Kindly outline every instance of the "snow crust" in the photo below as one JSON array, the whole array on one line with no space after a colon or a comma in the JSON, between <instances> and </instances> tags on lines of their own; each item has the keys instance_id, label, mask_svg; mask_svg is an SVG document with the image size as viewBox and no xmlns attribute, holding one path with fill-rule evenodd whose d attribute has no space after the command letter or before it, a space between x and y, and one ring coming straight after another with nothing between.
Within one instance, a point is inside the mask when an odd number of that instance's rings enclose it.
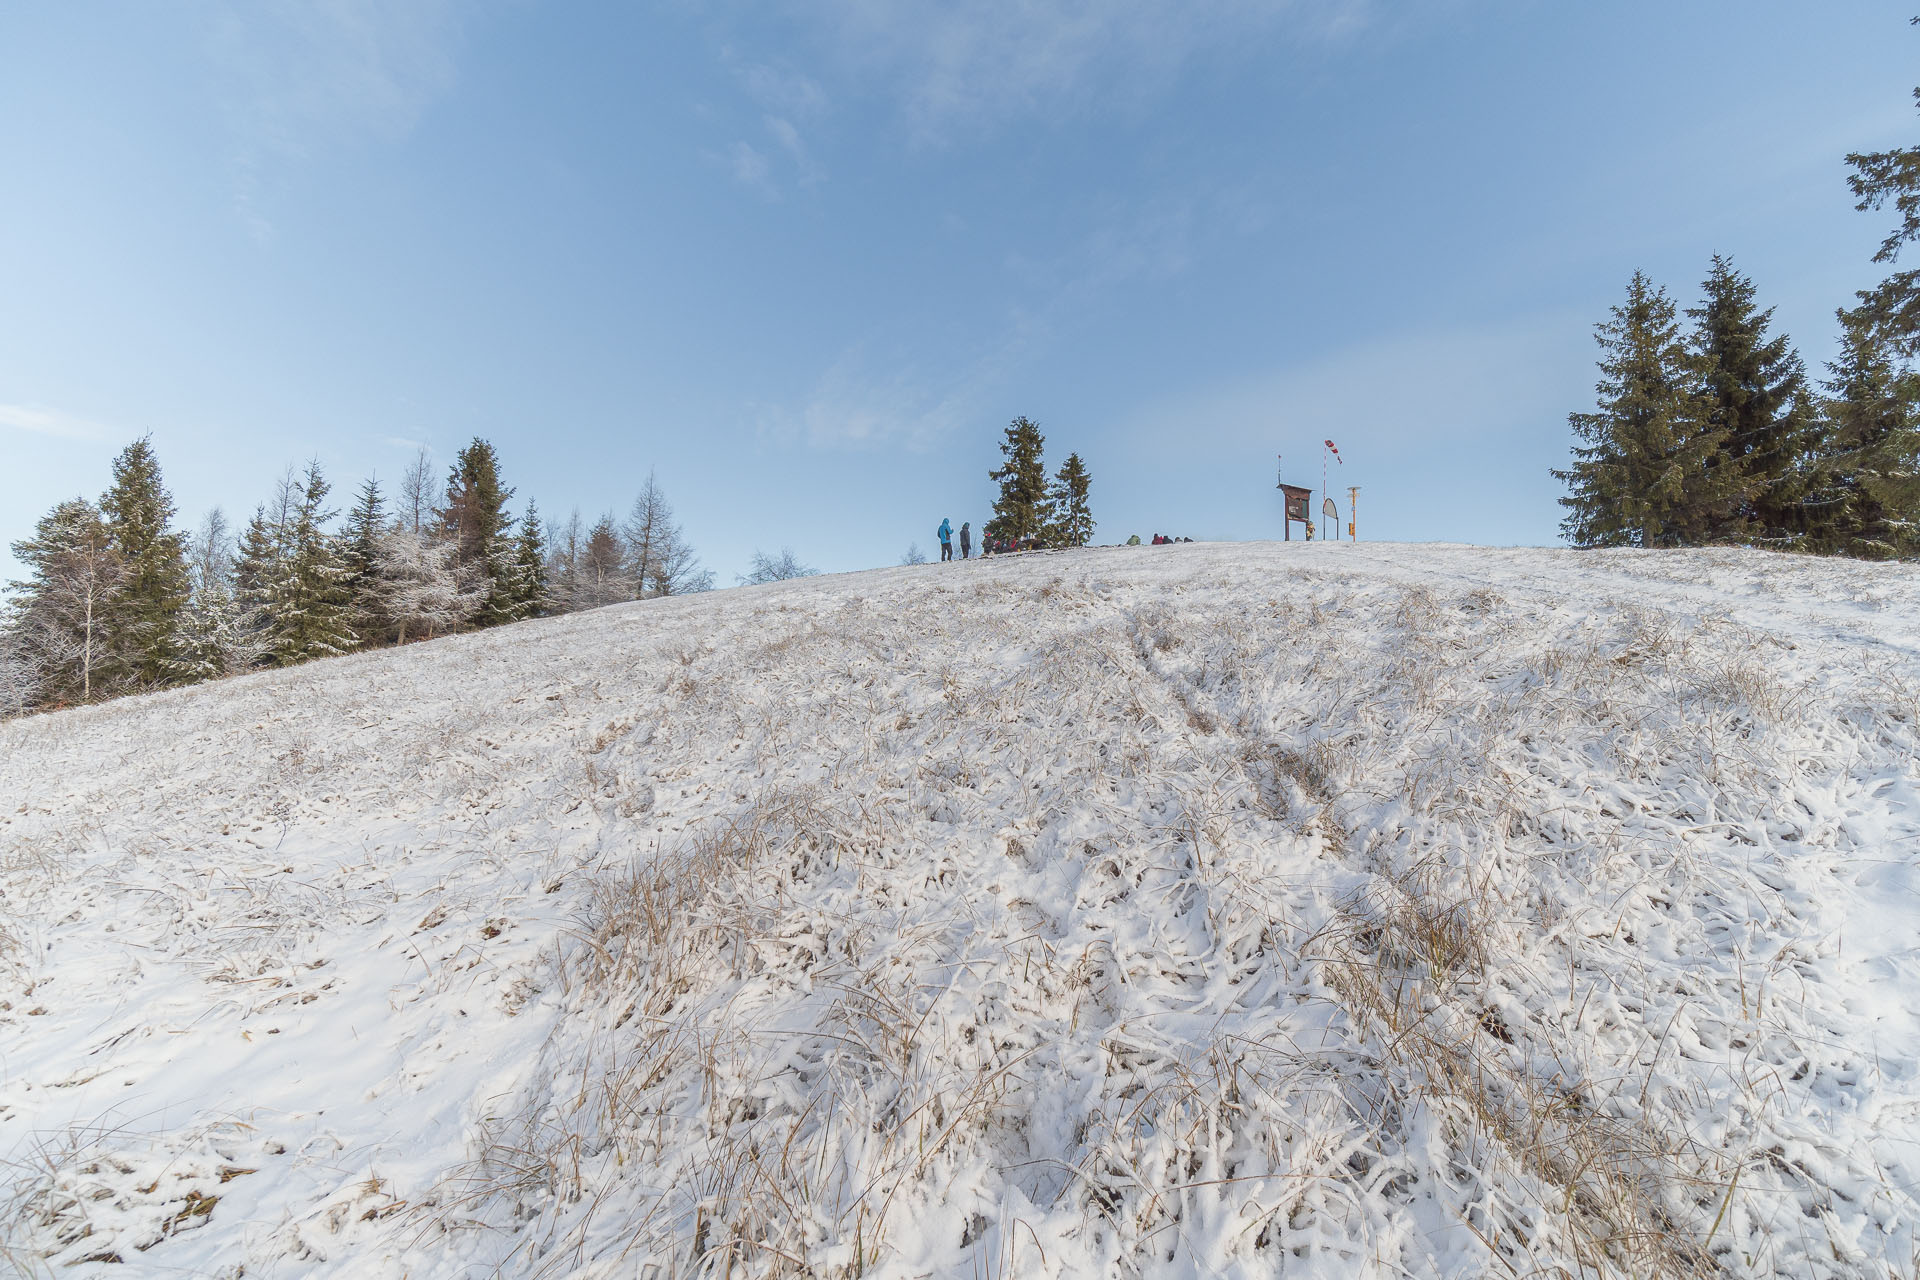
<instances>
[{"instance_id":1,"label":"snow crust","mask_svg":"<svg viewBox=\"0 0 1920 1280\"><path fill-rule=\"evenodd\" d=\"M1742 552L1605 553L1391 545L1190 545L1044 554L844 575L623 606L0 725L0 1147L9 1169L3 1256L26 1274L257 1276L1336 1276L1913 1274L1920 1256L1920 572Z\"/></svg>"}]
</instances>

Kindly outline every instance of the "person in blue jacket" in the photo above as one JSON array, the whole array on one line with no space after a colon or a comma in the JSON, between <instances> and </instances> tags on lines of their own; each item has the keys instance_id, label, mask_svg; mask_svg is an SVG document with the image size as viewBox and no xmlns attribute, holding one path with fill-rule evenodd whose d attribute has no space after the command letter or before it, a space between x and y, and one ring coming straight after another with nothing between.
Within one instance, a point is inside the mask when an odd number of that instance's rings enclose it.
<instances>
[{"instance_id":1,"label":"person in blue jacket","mask_svg":"<svg viewBox=\"0 0 1920 1280\"><path fill-rule=\"evenodd\" d=\"M952 527L948 518L944 517L937 530L937 534L941 547L941 558L943 562L952 560Z\"/></svg>"}]
</instances>

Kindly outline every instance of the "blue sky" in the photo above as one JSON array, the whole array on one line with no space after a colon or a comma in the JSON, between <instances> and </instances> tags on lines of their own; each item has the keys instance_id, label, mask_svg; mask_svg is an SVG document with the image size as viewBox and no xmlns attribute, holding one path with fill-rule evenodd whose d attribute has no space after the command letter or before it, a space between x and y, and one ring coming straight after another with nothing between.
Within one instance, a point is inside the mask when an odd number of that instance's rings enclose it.
<instances>
[{"instance_id":1,"label":"blue sky","mask_svg":"<svg viewBox=\"0 0 1920 1280\"><path fill-rule=\"evenodd\" d=\"M1814 367L1832 353L1832 310L1881 275L1869 258L1891 219L1850 209L1842 155L1914 141L1920 43L1906 3L1635 3L1133 0L792 0L614 3L159 0L0 9L0 542L17 540L56 499L103 489L111 457L150 431L186 524L216 503L243 517L287 465L317 455L344 499L366 473L396 482L418 442L444 462L473 435L497 445L508 481L551 516L625 509L650 467L723 584L761 547L834 570L892 563L940 521L986 518L1000 430L1017 413L1041 422L1052 464L1078 450L1093 472L1098 541L1163 531L1203 538L1278 537L1274 454L1297 482L1319 485L1322 437L1343 448L1336 484L1360 484L1363 538L1552 544L1568 414L1592 403L1592 327L1642 268L1689 303L1713 253L1731 254Z\"/></svg>"}]
</instances>

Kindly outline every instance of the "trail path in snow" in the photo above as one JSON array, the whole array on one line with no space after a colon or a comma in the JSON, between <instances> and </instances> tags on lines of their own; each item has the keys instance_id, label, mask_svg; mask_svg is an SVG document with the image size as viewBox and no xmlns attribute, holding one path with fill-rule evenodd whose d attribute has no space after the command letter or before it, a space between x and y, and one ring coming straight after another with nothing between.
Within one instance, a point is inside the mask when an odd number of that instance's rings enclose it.
<instances>
[{"instance_id":1,"label":"trail path in snow","mask_svg":"<svg viewBox=\"0 0 1920 1280\"><path fill-rule=\"evenodd\" d=\"M236 1276L722 1275L1480 1275L1490 1271L1882 1276L1920 1261L1920 773L1920 573L1733 551L1605 554L1450 547L1205 544L1047 554L839 576L610 609L0 725L0 1142L12 1169L5 1249L21 1270Z\"/></svg>"}]
</instances>

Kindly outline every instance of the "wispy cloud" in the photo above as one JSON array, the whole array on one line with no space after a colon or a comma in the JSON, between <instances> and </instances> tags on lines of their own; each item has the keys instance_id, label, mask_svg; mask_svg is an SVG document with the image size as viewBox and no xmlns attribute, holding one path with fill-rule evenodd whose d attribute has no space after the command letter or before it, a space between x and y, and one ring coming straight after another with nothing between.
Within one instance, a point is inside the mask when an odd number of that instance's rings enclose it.
<instances>
[{"instance_id":1,"label":"wispy cloud","mask_svg":"<svg viewBox=\"0 0 1920 1280\"><path fill-rule=\"evenodd\" d=\"M857 448L875 446L926 448L943 435L978 423L995 412L992 402L1015 372L1029 361L1042 336L1034 318L1015 314L993 340L957 356L942 345L937 360L925 363L894 343L856 342L845 349L794 407L755 405L753 412L763 437L821 448Z\"/></svg>"},{"instance_id":2,"label":"wispy cloud","mask_svg":"<svg viewBox=\"0 0 1920 1280\"><path fill-rule=\"evenodd\" d=\"M0 427L53 437L80 440L96 440L111 434L108 427L84 418L56 410L40 407L9 404L0 404Z\"/></svg>"},{"instance_id":3,"label":"wispy cloud","mask_svg":"<svg viewBox=\"0 0 1920 1280\"><path fill-rule=\"evenodd\" d=\"M741 62L730 48L722 52L723 59L731 64L742 86L753 100L766 110L785 116L804 120L816 118L824 112L828 104L827 94L817 80L789 68L763 62Z\"/></svg>"},{"instance_id":4,"label":"wispy cloud","mask_svg":"<svg viewBox=\"0 0 1920 1280\"><path fill-rule=\"evenodd\" d=\"M765 121L768 131L789 157L795 167L800 182L804 185L813 185L823 180L824 172L812 156L798 128L787 119L769 115Z\"/></svg>"},{"instance_id":5,"label":"wispy cloud","mask_svg":"<svg viewBox=\"0 0 1920 1280\"><path fill-rule=\"evenodd\" d=\"M772 179L769 161L766 154L743 140L738 140L730 147L725 158L733 178L740 185L769 198L778 198L778 188Z\"/></svg>"},{"instance_id":6,"label":"wispy cloud","mask_svg":"<svg viewBox=\"0 0 1920 1280\"><path fill-rule=\"evenodd\" d=\"M965 378L932 379L911 361L875 360L862 344L849 347L819 378L798 407L759 405L754 410L762 435L784 441L799 440L811 446L848 447L900 443L919 448L964 420L969 410L969 389Z\"/></svg>"},{"instance_id":7,"label":"wispy cloud","mask_svg":"<svg viewBox=\"0 0 1920 1280\"><path fill-rule=\"evenodd\" d=\"M791 121L775 116L766 116L763 121L770 141L766 150L743 139L736 139L718 158L737 184L769 200L780 200L783 196L783 182L790 180L803 187L815 185L824 180L824 171L812 155L798 128Z\"/></svg>"},{"instance_id":8,"label":"wispy cloud","mask_svg":"<svg viewBox=\"0 0 1920 1280\"><path fill-rule=\"evenodd\" d=\"M833 75L861 88L872 86L899 100L914 136L929 141L1001 123L1037 111L1104 107L1118 98L1139 99L1163 87L1200 54L1244 51L1278 36L1320 40L1344 39L1373 23L1375 0L787 0L784 13L797 28L810 34ZM819 78L735 58L741 65L767 74L748 81L749 92L772 93L798 83L818 88ZM742 22L760 12L741 9Z\"/></svg>"},{"instance_id":9,"label":"wispy cloud","mask_svg":"<svg viewBox=\"0 0 1920 1280\"><path fill-rule=\"evenodd\" d=\"M366 139L390 143L410 133L429 104L454 84L460 9L449 0L215 0L208 10L211 55L224 83L232 142L236 210L250 230L261 239L272 235L271 203L282 169L327 146Z\"/></svg>"}]
</instances>

